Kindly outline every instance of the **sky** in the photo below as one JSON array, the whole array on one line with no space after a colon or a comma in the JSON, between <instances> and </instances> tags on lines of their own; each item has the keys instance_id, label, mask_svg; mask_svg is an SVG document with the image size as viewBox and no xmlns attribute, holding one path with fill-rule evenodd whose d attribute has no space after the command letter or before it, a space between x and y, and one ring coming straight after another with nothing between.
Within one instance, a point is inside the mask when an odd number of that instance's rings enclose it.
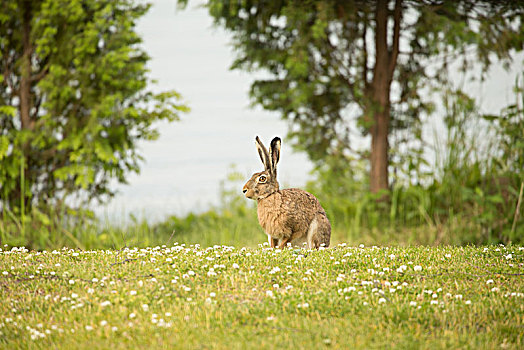
<instances>
[{"instance_id":1,"label":"sky","mask_svg":"<svg viewBox=\"0 0 524 350\"><path fill-rule=\"evenodd\" d=\"M281 159L279 165L279 183L294 187L302 187L310 177L311 163L303 153L294 153L286 143L287 126L276 113L265 111L259 107L251 108L248 93L253 76L248 73L228 70L235 56L230 45L230 34L214 26L206 10L192 0L185 10L177 9L175 0L155 0L151 9L138 23L137 31L143 39L143 47L151 58L149 63L150 77L158 82L151 88L156 91L175 90L182 94L184 102L191 108L191 112L182 116L181 121L170 123L161 122L157 125L160 135L158 140L140 144L141 153L145 159L140 174L131 174L128 178L128 185L114 185L118 193L109 204L94 208L99 217L123 223L130 213L150 221L159 221L171 214L184 215L191 211L202 211L219 203L219 186L221 181L225 180L233 165L248 178L252 173L263 169L254 145L254 137L259 134L266 146L275 135L283 138ZM512 101L512 87L515 81L516 72L522 72L522 54L508 73L498 66L491 70L490 78L484 84L466 84L469 92L480 99L484 112L498 112L500 108Z\"/></svg>"},{"instance_id":2,"label":"sky","mask_svg":"<svg viewBox=\"0 0 524 350\"><path fill-rule=\"evenodd\" d=\"M184 102L191 108L191 112L182 116L181 121L170 123L159 123L160 138L155 141L140 144L141 153L145 158L140 175L129 175L129 184L115 186L119 193L107 206L94 208L100 216L119 220L129 213L155 221L172 214L182 215L190 211L202 211L219 202L219 182L225 180L233 165L248 178L250 174L263 169L256 150L254 140L257 134L267 145L274 136L286 137L287 125L279 119L278 115L258 108L251 108L248 93L253 78L246 73L228 70L234 58L229 42L229 36L224 31L213 26L212 20L207 11L191 2L185 10L177 10L175 0L155 0L151 9L138 24L137 31L144 39L143 48L152 57L149 66L151 78L159 82L152 88L157 91L175 90L182 94ZM312 165L304 154L293 153L284 140L279 168L279 182L303 187Z\"/></svg>"}]
</instances>

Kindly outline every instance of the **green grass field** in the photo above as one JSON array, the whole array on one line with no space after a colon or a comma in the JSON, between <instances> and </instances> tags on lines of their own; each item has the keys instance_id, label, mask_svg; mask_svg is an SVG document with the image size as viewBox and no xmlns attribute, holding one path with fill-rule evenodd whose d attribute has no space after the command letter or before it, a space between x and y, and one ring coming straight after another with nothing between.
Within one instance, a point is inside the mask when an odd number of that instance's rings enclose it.
<instances>
[{"instance_id":1,"label":"green grass field","mask_svg":"<svg viewBox=\"0 0 524 350\"><path fill-rule=\"evenodd\" d=\"M52 348L76 349L193 348L213 349L278 348L388 348L417 349L421 348L522 349L524 344L524 248L516 246L460 247L351 247L343 245L317 251L294 249L274 250L264 246L254 249L219 246L208 248L175 244L156 248L86 251L64 249L57 251L38 252L17 248L0 251L0 347L5 349Z\"/></svg>"}]
</instances>

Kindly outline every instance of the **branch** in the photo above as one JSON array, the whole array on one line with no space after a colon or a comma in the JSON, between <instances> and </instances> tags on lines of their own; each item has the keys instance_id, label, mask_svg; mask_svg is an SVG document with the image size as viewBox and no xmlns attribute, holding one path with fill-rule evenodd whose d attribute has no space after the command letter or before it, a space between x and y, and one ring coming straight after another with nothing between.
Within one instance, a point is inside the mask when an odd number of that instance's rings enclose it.
<instances>
[{"instance_id":1,"label":"branch","mask_svg":"<svg viewBox=\"0 0 524 350\"><path fill-rule=\"evenodd\" d=\"M4 79L11 90L11 95L12 97L18 95L18 89L15 89L11 77L11 70L9 69L10 61L6 54L4 56L5 66L3 76L4 74Z\"/></svg>"},{"instance_id":2,"label":"branch","mask_svg":"<svg viewBox=\"0 0 524 350\"><path fill-rule=\"evenodd\" d=\"M388 72L390 77L392 77L395 69L399 52L400 27L402 18L402 0L396 0L395 3L394 14L394 18L393 39L392 46L390 52Z\"/></svg>"},{"instance_id":3,"label":"branch","mask_svg":"<svg viewBox=\"0 0 524 350\"><path fill-rule=\"evenodd\" d=\"M40 81L40 80L46 76L49 71L49 66L45 66L41 71L36 74L32 76L31 76L30 80L32 83Z\"/></svg>"},{"instance_id":4,"label":"branch","mask_svg":"<svg viewBox=\"0 0 524 350\"><path fill-rule=\"evenodd\" d=\"M367 31L367 16L365 16L364 22L364 26L362 35L363 43L363 55L364 59L363 66L363 74L362 79L364 83L364 90L367 91L369 84L367 76L368 76L368 65L367 67L368 60L367 39L366 41Z\"/></svg>"}]
</instances>

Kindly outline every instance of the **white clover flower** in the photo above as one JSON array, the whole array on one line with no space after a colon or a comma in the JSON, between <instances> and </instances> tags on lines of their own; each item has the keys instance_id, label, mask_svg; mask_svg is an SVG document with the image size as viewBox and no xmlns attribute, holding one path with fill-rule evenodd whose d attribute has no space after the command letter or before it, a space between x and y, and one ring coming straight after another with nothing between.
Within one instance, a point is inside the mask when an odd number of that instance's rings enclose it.
<instances>
[{"instance_id":1,"label":"white clover flower","mask_svg":"<svg viewBox=\"0 0 524 350\"><path fill-rule=\"evenodd\" d=\"M417 306L417 303L415 301L411 301L409 305L413 307Z\"/></svg>"},{"instance_id":2,"label":"white clover flower","mask_svg":"<svg viewBox=\"0 0 524 350\"><path fill-rule=\"evenodd\" d=\"M143 304L142 307L143 311L147 312L149 309L149 308L148 304Z\"/></svg>"},{"instance_id":3,"label":"white clover flower","mask_svg":"<svg viewBox=\"0 0 524 350\"><path fill-rule=\"evenodd\" d=\"M232 266L232 268L237 269L239 269L239 265L237 263L233 263Z\"/></svg>"},{"instance_id":4,"label":"white clover flower","mask_svg":"<svg viewBox=\"0 0 524 350\"><path fill-rule=\"evenodd\" d=\"M495 282L491 279L490 279L486 281L486 284L492 284Z\"/></svg>"},{"instance_id":5,"label":"white clover flower","mask_svg":"<svg viewBox=\"0 0 524 350\"><path fill-rule=\"evenodd\" d=\"M70 285L74 285L75 283L75 281L71 279L70 281L69 279L69 283Z\"/></svg>"},{"instance_id":6,"label":"white clover flower","mask_svg":"<svg viewBox=\"0 0 524 350\"><path fill-rule=\"evenodd\" d=\"M93 327L89 325L86 325L85 328L87 331L92 331L93 329Z\"/></svg>"},{"instance_id":7,"label":"white clover flower","mask_svg":"<svg viewBox=\"0 0 524 350\"><path fill-rule=\"evenodd\" d=\"M460 294L456 294L458 295L455 295L455 298L460 300L461 299L464 297Z\"/></svg>"},{"instance_id":8,"label":"white clover flower","mask_svg":"<svg viewBox=\"0 0 524 350\"><path fill-rule=\"evenodd\" d=\"M94 278L93 277L92 282L95 283L99 282L98 278Z\"/></svg>"},{"instance_id":9,"label":"white clover flower","mask_svg":"<svg viewBox=\"0 0 524 350\"><path fill-rule=\"evenodd\" d=\"M417 265L413 267L414 271L422 271L422 266L418 265Z\"/></svg>"},{"instance_id":10,"label":"white clover flower","mask_svg":"<svg viewBox=\"0 0 524 350\"><path fill-rule=\"evenodd\" d=\"M114 332L118 331L118 328L115 326L114 326L110 329Z\"/></svg>"},{"instance_id":11,"label":"white clover flower","mask_svg":"<svg viewBox=\"0 0 524 350\"><path fill-rule=\"evenodd\" d=\"M379 298L378 302L379 304L386 303L386 299L384 298Z\"/></svg>"},{"instance_id":12,"label":"white clover flower","mask_svg":"<svg viewBox=\"0 0 524 350\"><path fill-rule=\"evenodd\" d=\"M273 267L271 271L270 270L269 274L274 274L279 272L282 270L278 267Z\"/></svg>"},{"instance_id":13,"label":"white clover flower","mask_svg":"<svg viewBox=\"0 0 524 350\"><path fill-rule=\"evenodd\" d=\"M190 270L186 273L190 276L195 276L195 272L191 270Z\"/></svg>"},{"instance_id":14,"label":"white clover flower","mask_svg":"<svg viewBox=\"0 0 524 350\"><path fill-rule=\"evenodd\" d=\"M109 323L105 320L101 320L103 321L100 321L100 325L103 326L105 326Z\"/></svg>"},{"instance_id":15,"label":"white clover flower","mask_svg":"<svg viewBox=\"0 0 524 350\"><path fill-rule=\"evenodd\" d=\"M111 304L111 302L107 300L100 303L101 308L102 307L110 306Z\"/></svg>"},{"instance_id":16,"label":"white clover flower","mask_svg":"<svg viewBox=\"0 0 524 350\"><path fill-rule=\"evenodd\" d=\"M216 297L216 293L215 292L211 292L210 294L209 292L209 296L212 298Z\"/></svg>"},{"instance_id":17,"label":"white clover flower","mask_svg":"<svg viewBox=\"0 0 524 350\"><path fill-rule=\"evenodd\" d=\"M493 292L498 292L499 290L499 288L498 287L494 287L490 290Z\"/></svg>"},{"instance_id":18,"label":"white clover flower","mask_svg":"<svg viewBox=\"0 0 524 350\"><path fill-rule=\"evenodd\" d=\"M392 254L390 255L389 256L390 259L394 259L397 257L393 254Z\"/></svg>"},{"instance_id":19,"label":"white clover flower","mask_svg":"<svg viewBox=\"0 0 524 350\"><path fill-rule=\"evenodd\" d=\"M133 290L131 290L130 293L130 295L135 296L133 295L137 295L137 291Z\"/></svg>"},{"instance_id":20,"label":"white clover flower","mask_svg":"<svg viewBox=\"0 0 524 350\"><path fill-rule=\"evenodd\" d=\"M471 300L466 300L465 303L467 305L471 304Z\"/></svg>"},{"instance_id":21,"label":"white clover flower","mask_svg":"<svg viewBox=\"0 0 524 350\"><path fill-rule=\"evenodd\" d=\"M136 314L134 313L130 313L129 316L130 319L132 319L136 317ZM144 306L143 304L142 308Z\"/></svg>"},{"instance_id":22,"label":"white clover flower","mask_svg":"<svg viewBox=\"0 0 524 350\"><path fill-rule=\"evenodd\" d=\"M439 304L438 303L438 301L436 300L431 300L430 304L435 305Z\"/></svg>"},{"instance_id":23,"label":"white clover flower","mask_svg":"<svg viewBox=\"0 0 524 350\"><path fill-rule=\"evenodd\" d=\"M268 297L272 297L274 296L273 291L269 290L266 291L266 296Z\"/></svg>"},{"instance_id":24,"label":"white clover flower","mask_svg":"<svg viewBox=\"0 0 524 350\"><path fill-rule=\"evenodd\" d=\"M451 254L445 254L446 259L447 258L451 258Z\"/></svg>"}]
</instances>

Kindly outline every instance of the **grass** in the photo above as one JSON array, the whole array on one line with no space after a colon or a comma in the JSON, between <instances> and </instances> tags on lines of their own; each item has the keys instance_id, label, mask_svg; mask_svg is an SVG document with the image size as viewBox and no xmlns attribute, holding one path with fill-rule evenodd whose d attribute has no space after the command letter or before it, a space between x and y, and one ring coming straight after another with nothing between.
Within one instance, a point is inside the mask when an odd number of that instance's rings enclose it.
<instances>
[{"instance_id":1,"label":"grass","mask_svg":"<svg viewBox=\"0 0 524 350\"><path fill-rule=\"evenodd\" d=\"M43 348L89 348L93 349L168 348L242 349L247 348L398 348L407 349L430 348L524 348L524 248L516 246L456 247L350 247L343 244L314 252L303 249L237 248L219 245L203 249L197 245L181 245L177 243L171 246L86 251L69 249L40 252L17 248L0 252L0 347L12 349Z\"/></svg>"}]
</instances>

